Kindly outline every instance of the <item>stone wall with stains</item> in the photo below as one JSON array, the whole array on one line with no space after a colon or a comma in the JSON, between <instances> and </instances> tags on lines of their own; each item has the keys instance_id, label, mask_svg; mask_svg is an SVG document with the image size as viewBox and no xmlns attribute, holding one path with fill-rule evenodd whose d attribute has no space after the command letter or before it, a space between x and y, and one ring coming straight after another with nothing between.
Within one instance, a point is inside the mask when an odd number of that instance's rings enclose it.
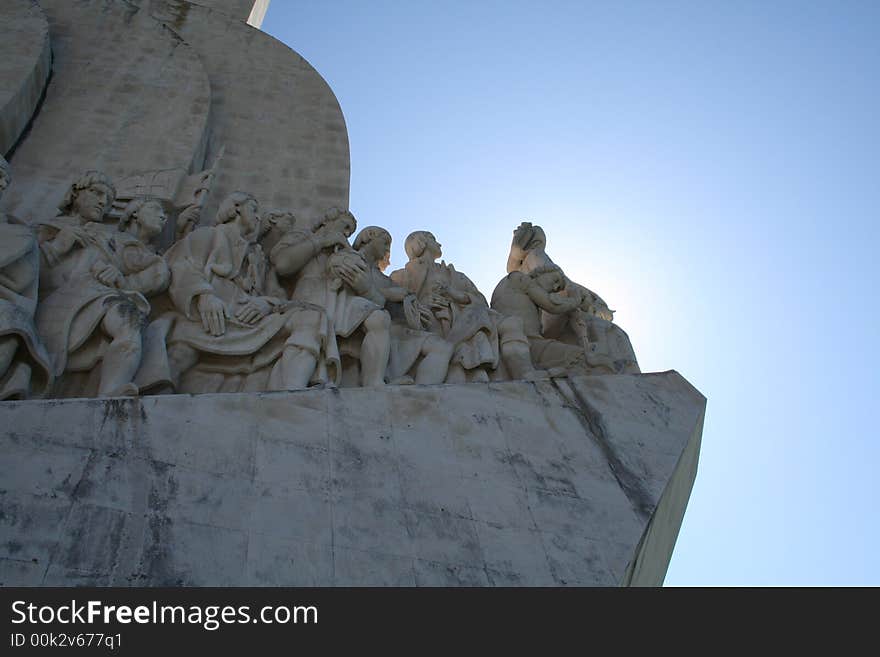
<instances>
[{"instance_id":1,"label":"stone wall with stains","mask_svg":"<svg viewBox=\"0 0 880 657\"><path fill-rule=\"evenodd\" d=\"M232 191L243 190L256 195L262 207L289 210L308 220L320 216L330 207L348 208L350 167L347 130L339 103L326 82L303 58L282 43L246 23L242 13L247 3L215 2L216 9L181 0L4 0L0 39L19 54L0 63L0 72L13 66L14 89L0 89L0 101L14 94L29 79L25 102L14 99L0 108L4 147L13 171L13 181L0 204L0 209L29 223L52 218L69 184L87 169L99 169L116 181L158 172L196 173L216 165L214 182L203 212L203 223L212 224L219 202ZM51 48L51 76L47 70Z\"/></svg>"},{"instance_id":2,"label":"stone wall with stains","mask_svg":"<svg viewBox=\"0 0 880 657\"><path fill-rule=\"evenodd\" d=\"M0 402L0 482L0 585L215 585L588 585L655 584L662 582L695 474L706 400L676 372L503 383L312 390L291 393L175 395L125 399Z\"/></svg>"}]
</instances>

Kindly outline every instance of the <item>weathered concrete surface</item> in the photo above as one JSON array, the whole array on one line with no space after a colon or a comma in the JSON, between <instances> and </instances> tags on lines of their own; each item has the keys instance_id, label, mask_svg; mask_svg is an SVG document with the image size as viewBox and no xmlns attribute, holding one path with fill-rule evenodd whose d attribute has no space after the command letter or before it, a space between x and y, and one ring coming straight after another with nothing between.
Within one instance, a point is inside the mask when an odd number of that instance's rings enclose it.
<instances>
[{"instance_id":1,"label":"weathered concrete surface","mask_svg":"<svg viewBox=\"0 0 880 657\"><path fill-rule=\"evenodd\" d=\"M604 376L552 381L305 391L292 393L163 396L129 399L7 402L0 404L0 584L11 585L600 585L661 584L694 476L706 400L674 371L660 374Z\"/></svg>"},{"instance_id":2,"label":"weathered concrete surface","mask_svg":"<svg viewBox=\"0 0 880 657\"><path fill-rule=\"evenodd\" d=\"M223 155L206 212L209 224L221 200L233 191L244 190L255 195L262 207L284 209L306 218L321 216L329 207L348 208L350 168L348 138L344 117L334 93L314 68L299 55L276 39L224 13L181 0L142 0L153 16L173 30L200 54L210 79L212 94L212 122L206 162L212 163L222 150Z\"/></svg>"},{"instance_id":3,"label":"weathered concrete surface","mask_svg":"<svg viewBox=\"0 0 880 657\"><path fill-rule=\"evenodd\" d=\"M236 189L254 193L263 207L289 210L308 219L320 216L330 207L348 208L350 168L347 129L337 99L322 77L301 57L280 42L246 23L243 8L214 3L237 15L179 0L40 0L48 20L55 69L44 100L29 131L10 160L15 177L0 209L30 222L52 218L69 184L85 170L98 169L117 181L148 172L175 170L194 173L218 162L217 175L203 213L205 223L211 223L221 200ZM21 38L17 33L10 43L17 48ZM19 118L32 115L23 110L13 113Z\"/></svg>"},{"instance_id":4,"label":"weathered concrete surface","mask_svg":"<svg viewBox=\"0 0 880 657\"><path fill-rule=\"evenodd\" d=\"M57 206L71 182L88 169L99 169L115 180L137 173L167 169L198 170L203 163L211 102L210 82L198 55L171 30L126 0L41 0L40 5L48 17L54 58L52 79L31 129L12 157L13 183L3 198L3 208L26 221L43 220L57 215Z\"/></svg>"},{"instance_id":5,"label":"weathered concrete surface","mask_svg":"<svg viewBox=\"0 0 880 657\"><path fill-rule=\"evenodd\" d=\"M44 14L36 2L29 0L4 0L0 5L0 155L8 154L28 124L43 92L51 70L51 52L48 23Z\"/></svg>"}]
</instances>

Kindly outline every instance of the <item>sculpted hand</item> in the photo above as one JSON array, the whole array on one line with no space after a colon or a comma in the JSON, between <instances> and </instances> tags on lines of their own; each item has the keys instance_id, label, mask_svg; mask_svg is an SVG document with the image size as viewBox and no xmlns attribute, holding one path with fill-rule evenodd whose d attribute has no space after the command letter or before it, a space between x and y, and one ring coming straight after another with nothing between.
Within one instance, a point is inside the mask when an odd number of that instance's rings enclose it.
<instances>
[{"instance_id":1,"label":"sculpted hand","mask_svg":"<svg viewBox=\"0 0 880 657\"><path fill-rule=\"evenodd\" d=\"M251 297L248 301L239 308L235 313L235 317L240 321L251 326L256 323L271 312L271 305L265 300L258 297Z\"/></svg>"},{"instance_id":2,"label":"sculpted hand","mask_svg":"<svg viewBox=\"0 0 880 657\"><path fill-rule=\"evenodd\" d=\"M66 254L76 245L82 247L84 244L80 236L75 232L66 227L61 229L53 239L42 244L41 249L49 265L53 266L57 264L61 256Z\"/></svg>"},{"instance_id":3,"label":"sculpted hand","mask_svg":"<svg viewBox=\"0 0 880 657\"><path fill-rule=\"evenodd\" d=\"M204 330L213 336L219 336L225 334L225 307L223 303L219 298L212 294L208 293L199 296L197 304Z\"/></svg>"},{"instance_id":4,"label":"sculpted hand","mask_svg":"<svg viewBox=\"0 0 880 657\"><path fill-rule=\"evenodd\" d=\"M98 266L94 273L97 280L105 286L119 288L123 286L124 282L124 275L115 267L108 264Z\"/></svg>"},{"instance_id":5,"label":"sculpted hand","mask_svg":"<svg viewBox=\"0 0 880 657\"><path fill-rule=\"evenodd\" d=\"M185 208L178 216L176 231L178 237L184 236L191 232L198 224L200 220L202 208L196 203Z\"/></svg>"},{"instance_id":6,"label":"sculpted hand","mask_svg":"<svg viewBox=\"0 0 880 657\"><path fill-rule=\"evenodd\" d=\"M531 222L523 222L514 230L513 245L520 247L522 249L526 249L533 236L534 233Z\"/></svg>"},{"instance_id":7,"label":"sculpted hand","mask_svg":"<svg viewBox=\"0 0 880 657\"><path fill-rule=\"evenodd\" d=\"M368 293L370 285L370 281L365 270L360 266L356 266L352 264L346 263L339 267L339 274L347 285L360 295Z\"/></svg>"},{"instance_id":8,"label":"sculpted hand","mask_svg":"<svg viewBox=\"0 0 880 657\"><path fill-rule=\"evenodd\" d=\"M432 292L428 299L428 305L431 309L435 310L439 310L445 308L450 304L448 298L441 293L437 292Z\"/></svg>"},{"instance_id":9,"label":"sculpted hand","mask_svg":"<svg viewBox=\"0 0 880 657\"><path fill-rule=\"evenodd\" d=\"M432 314L430 309L422 305L417 302L416 306L422 327L427 328L430 324L433 318L433 314Z\"/></svg>"}]
</instances>

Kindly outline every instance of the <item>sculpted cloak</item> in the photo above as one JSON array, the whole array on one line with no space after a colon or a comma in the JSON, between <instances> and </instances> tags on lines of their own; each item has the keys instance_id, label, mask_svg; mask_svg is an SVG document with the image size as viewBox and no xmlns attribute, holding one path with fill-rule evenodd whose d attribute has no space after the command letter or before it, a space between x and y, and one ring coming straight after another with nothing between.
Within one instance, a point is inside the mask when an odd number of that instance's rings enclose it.
<instances>
[{"instance_id":1,"label":"sculpted cloak","mask_svg":"<svg viewBox=\"0 0 880 657\"><path fill-rule=\"evenodd\" d=\"M109 340L99 328L111 303L121 302L145 324L151 309L147 298L164 290L169 280L169 273L164 261L136 238L110 225L94 222L82 224L74 218L62 216L39 224L41 242L50 239L63 229L72 232L80 242L53 266L42 263L40 281L42 297L36 310L36 324L38 333L52 357L54 375L58 378L65 370L84 371L93 369L102 358ZM154 330L142 331L144 343L141 364L134 381L141 390L166 383L168 374L167 363L161 337ZM93 272L103 264L114 265L126 278L126 288L119 289L100 283Z\"/></svg>"},{"instance_id":2,"label":"sculpted cloak","mask_svg":"<svg viewBox=\"0 0 880 657\"><path fill-rule=\"evenodd\" d=\"M373 311L382 309L381 305L358 295L347 287L332 272L331 263L334 253L321 251L305 264L299 272L292 277L291 296L293 300L321 308L325 316L325 320L320 327L321 353L315 379L319 382L331 382L339 386L342 380L341 353L357 357L360 341L348 341ZM295 230L284 234L272 250L280 250L312 238L312 233L302 230ZM345 250L344 255L361 258L355 251Z\"/></svg>"},{"instance_id":3,"label":"sculpted cloak","mask_svg":"<svg viewBox=\"0 0 880 657\"><path fill-rule=\"evenodd\" d=\"M315 352L314 336L303 336L293 325L292 319L299 310L306 309L320 312L320 308L306 303L286 302L283 288L279 285L274 270L269 267L261 246L244 238L234 224L228 223L210 227L198 228L173 246L165 255L172 272L169 294L178 312L164 315L160 320L171 324L167 340L169 347L180 342L201 353L196 370L226 375L241 375L245 377L266 369L269 389L278 389L280 375L275 369L287 343ZM225 306L226 332L214 337L204 329L197 305L197 298L205 293L217 296ZM253 297L260 297L272 307L272 311L254 324L246 324L236 319L235 313ZM267 384L244 381L243 385L248 389Z\"/></svg>"},{"instance_id":4,"label":"sculpted cloak","mask_svg":"<svg viewBox=\"0 0 880 657\"><path fill-rule=\"evenodd\" d=\"M39 276L39 253L35 234L29 226L5 223L0 223L0 313L0 337L15 336L19 344L17 352L7 372L0 376L0 400L43 395L53 382L53 370L50 356L39 339L33 317L36 311Z\"/></svg>"},{"instance_id":5,"label":"sculpted cloak","mask_svg":"<svg viewBox=\"0 0 880 657\"><path fill-rule=\"evenodd\" d=\"M430 293L440 285L462 292L468 296L470 304L459 304L450 300L449 307L433 312L434 319L429 329L456 346L451 362L460 364L466 370L484 366L495 370L499 363L499 347L496 314L491 311L485 299L468 277L458 271L451 265L414 259L406 264L405 268L391 273L391 280L397 285L404 287L414 293L422 304L429 305Z\"/></svg>"}]
</instances>

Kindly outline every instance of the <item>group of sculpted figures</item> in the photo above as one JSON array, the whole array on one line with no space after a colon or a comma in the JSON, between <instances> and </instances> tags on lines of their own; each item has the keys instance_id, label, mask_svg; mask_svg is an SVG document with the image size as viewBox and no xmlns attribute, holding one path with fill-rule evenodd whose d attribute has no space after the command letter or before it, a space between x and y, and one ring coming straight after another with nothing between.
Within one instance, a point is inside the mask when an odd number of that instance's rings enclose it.
<instances>
[{"instance_id":1,"label":"group of sculpted figures","mask_svg":"<svg viewBox=\"0 0 880 657\"><path fill-rule=\"evenodd\" d=\"M55 217L30 226L0 215L0 399L78 396L127 396L150 393L291 390L317 385L344 386L453 383L640 371L627 336L612 321L612 313L599 297L568 279L546 254L543 229L524 222L514 232L506 276L495 289L490 305L467 276L441 260L441 246L430 232L416 230L405 239L406 267L387 275L392 237L385 229L373 226L358 231L353 214L333 208L317 221L306 222L284 212L261 213L255 197L236 191L221 203L214 224L185 232L162 254L157 245L168 217L161 201L147 197L131 200L118 220L107 219L116 194L112 181L92 170L70 185ZM9 165L0 157L0 195L10 181Z\"/></svg>"}]
</instances>

